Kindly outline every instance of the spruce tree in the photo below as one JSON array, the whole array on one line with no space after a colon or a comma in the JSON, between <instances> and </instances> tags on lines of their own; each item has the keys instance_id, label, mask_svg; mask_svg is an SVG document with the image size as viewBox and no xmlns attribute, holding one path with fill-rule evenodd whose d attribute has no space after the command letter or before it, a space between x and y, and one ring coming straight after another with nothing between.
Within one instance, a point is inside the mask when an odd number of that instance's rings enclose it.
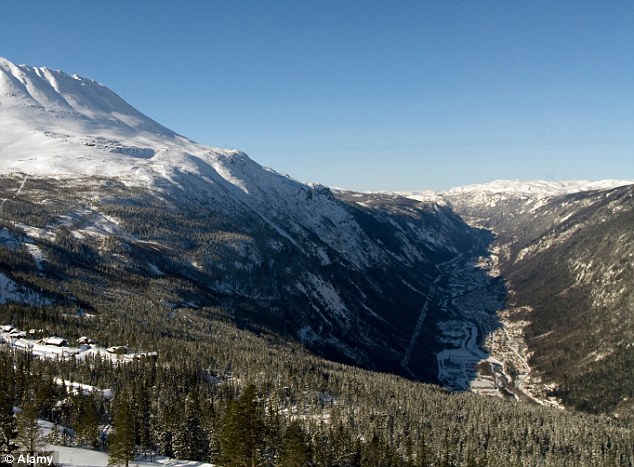
<instances>
[{"instance_id":1,"label":"spruce tree","mask_svg":"<svg viewBox=\"0 0 634 467\"><path fill-rule=\"evenodd\" d=\"M86 445L95 449L99 444L99 415L97 410L95 397L92 393L86 396L80 395L74 398L74 406L71 420L76 436L77 443L80 445Z\"/></svg>"},{"instance_id":2,"label":"spruce tree","mask_svg":"<svg viewBox=\"0 0 634 467\"><path fill-rule=\"evenodd\" d=\"M170 457L174 457L174 444L179 428L178 420L180 415L179 405L176 400L170 404L168 401L169 396L166 391L161 391L159 398L156 404L157 408L156 414L151 416L152 429L151 434L158 448L158 452L163 455Z\"/></svg>"},{"instance_id":3,"label":"spruce tree","mask_svg":"<svg viewBox=\"0 0 634 467\"><path fill-rule=\"evenodd\" d=\"M45 378L40 376L38 379L38 384L32 389L34 390L35 404L37 407L39 418L50 419L52 416L53 410L58 398L58 388L55 384L52 378Z\"/></svg>"},{"instance_id":4,"label":"spruce tree","mask_svg":"<svg viewBox=\"0 0 634 467\"><path fill-rule=\"evenodd\" d=\"M134 458L135 446L135 436L134 421L129 393L126 392L119 395L115 401L113 418L114 426L114 433L110 436L108 441L110 458L109 465L114 466L123 464L128 467L129 461Z\"/></svg>"},{"instance_id":5,"label":"spruce tree","mask_svg":"<svg viewBox=\"0 0 634 467\"><path fill-rule=\"evenodd\" d=\"M14 394L14 389L12 383L14 381L13 374L13 366L11 360L5 355L0 352L0 373L2 376L0 382L0 463L4 462L4 455L12 453L17 447L15 441L18 434L16 418L13 410Z\"/></svg>"},{"instance_id":6,"label":"spruce tree","mask_svg":"<svg viewBox=\"0 0 634 467\"><path fill-rule=\"evenodd\" d=\"M228 467L254 467L258 465L260 455L259 453L264 443L264 414L260 403L257 398L256 386L249 384L240 397L229 405L227 412L223 418L223 424L220 435L221 453L224 464Z\"/></svg>"},{"instance_id":7,"label":"spruce tree","mask_svg":"<svg viewBox=\"0 0 634 467\"><path fill-rule=\"evenodd\" d=\"M147 376L144 374L144 380L139 384L135 386L134 397L138 413L138 436L140 448L146 453L149 451L154 451L156 446L152 437L152 413L150 393L147 385L148 381L146 380ZM142 371L150 371L152 370L145 369Z\"/></svg>"},{"instance_id":8,"label":"spruce tree","mask_svg":"<svg viewBox=\"0 0 634 467\"><path fill-rule=\"evenodd\" d=\"M16 418L18 430L17 440L22 447L24 451L30 455L35 455L43 449L46 443L45 437L41 431L38 424L38 412L33 391L30 390L25 393L25 397L21 405L21 409Z\"/></svg>"},{"instance_id":9,"label":"spruce tree","mask_svg":"<svg viewBox=\"0 0 634 467\"><path fill-rule=\"evenodd\" d=\"M206 435L201 427L200 418L200 405L198 399L197 391L192 391L185 401L185 413L180 428L175 437L174 444L174 455L178 458L190 460L201 461L206 459L208 455L208 443Z\"/></svg>"},{"instance_id":10,"label":"spruce tree","mask_svg":"<svg viewBox=\"0 0 634 467\"><path fill-rule=\"evenodd\" d=\"M282 441L281 451L278 464L279 467L303 467L311 458L310 449L308 443L307 437L298 421L292 421L286 429L283 436Z\"/></svg>"}]
</instances>

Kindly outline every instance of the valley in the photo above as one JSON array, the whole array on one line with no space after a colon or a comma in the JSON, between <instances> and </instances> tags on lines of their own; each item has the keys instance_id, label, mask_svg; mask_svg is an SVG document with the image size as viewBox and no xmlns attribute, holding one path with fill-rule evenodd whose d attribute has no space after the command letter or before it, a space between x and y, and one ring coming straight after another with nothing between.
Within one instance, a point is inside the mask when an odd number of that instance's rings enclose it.
<instances>
[{"instance_id":1,"label":"valley","mask_svg":"<svg viewBox=\"0 0 634 467\"><path fill-rule=\"evenodd\" d=\"M491 258L508 287L506 305L499 313L501 328L490 333L485 346L504 369L505 379L512 382L507 388L518 397L550 405L582 408L598 413L608 412L617 417L632 417L630 384L612 384L607 375L610 368L626 380L630 380L628 343L634 336L632 331L634 302L627 284L632 276L632 209L632 183L625 181L604 181L589 184L584 188L580 182L563 183L497 182L485 185L454 189L435 198L448 203L473 226L492 230L496 234L491 246ZM486 371L491 372L493 367L486 365Z\"/></svg>"},{"instance_id":2,"label":"valley","mask_svg":"<svg viewBox=\"0 0 634 467\"><path fill-rule=\"evenodd\" d=\"M69 449L94 449L124 464L142 453L220 465L413 466L444 465L634 466L632 439L634 339L632 284L634 188L620 182L497 182L431 194L362 193L303 183L258 164L241 151L207 147L179 135L143 115L103 85L89 79L0 60L0 322L4 327L0 352L0 404L1 448L10 453L15 437L44 422L72 430Z\"/></svg>"}]
</instances>

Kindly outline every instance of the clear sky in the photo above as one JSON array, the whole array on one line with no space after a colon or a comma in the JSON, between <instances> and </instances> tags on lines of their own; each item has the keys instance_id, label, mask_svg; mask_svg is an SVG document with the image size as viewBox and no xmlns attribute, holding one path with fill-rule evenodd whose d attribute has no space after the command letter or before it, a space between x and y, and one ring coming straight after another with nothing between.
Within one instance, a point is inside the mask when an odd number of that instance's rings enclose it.
<instances>
[{"instance_id":1,"label":"clear sky","mask_svg":"<svg viewBox=\"0 0 634 467\"><path fill-rule=\"evenodd\" d=\"M94 1L1 0L0 5L0 55L14 62L60 69L100 81L144 113L177 132L201 143L244 150L256 161L298 179L358 190L396 190L437 189L504 178L549 180L619 178L634 179L634 0L532 0L304 1L122 0Z\"/></svg>"}]
</instances>

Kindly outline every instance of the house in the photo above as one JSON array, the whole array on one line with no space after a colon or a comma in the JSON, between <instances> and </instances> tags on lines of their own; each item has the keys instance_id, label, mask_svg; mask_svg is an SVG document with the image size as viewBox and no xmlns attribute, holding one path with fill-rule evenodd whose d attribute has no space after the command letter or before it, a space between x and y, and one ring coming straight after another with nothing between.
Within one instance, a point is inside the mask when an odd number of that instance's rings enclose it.
<instances>
[{"instance_id":1,"label":"house","mask_svg":"<svg viewBox=\"0 0 634 467\"><path fill-rule=\"evenodd\" d=\"M40 344L53 346L62 347L66 347L68 346L68 342L67 340L60 337L56 337L51 337L45 338L37 342Z\"/></svg>"},{"instance_id":2,"label":"house","mask_svg":"<svg viewBox=\"0 0 634 467\"><path fill-rule=\"evenodd\" d=\"M28 340L17 339L11 344L13 348L20 349L27 351L28 351L32 350L33 346L33 344Z\"/></svg>"},{"instance_id":3,"label":"house","mask_svg":"<svg viewBox=\"0 0 634 467\"><path fill-rule=\"evenodd\" d=\"M26 337L26 333L17 329L14 328L9 332L8 337L14 339L22 338Z\"/></svg>"},{"instance_id":4,"label":"house","mask_svg":"<svg viewBox=\"0 0 634 467\"><path fill-rule=\"evenodd\" d=\"M134 360L142 359L146 359L144 358L155 360L159 357L157 352L145 352L141 353L137 353L133 355Z\"/></svg>"},{"instance_id":5,"label":"house","mask_svg":"<svg viewBox=\"0 0 634 467\"><path fill-rule=\"evenodd\" d=\"M121 355L127 354L128 350L126 346L114 346L106 349L106 351L112 354Z\"/></svg>"},{"instance_id":6,"label":"house","mask_svg":"<svg viewBox=\"0 0 634 467\"><path fill-rule=\"evenodd\" d=\"M86 336L82 336L76 340L79 345L90 345L95 344L95 341L90 338Z\"/></svg>"}]
</instances>

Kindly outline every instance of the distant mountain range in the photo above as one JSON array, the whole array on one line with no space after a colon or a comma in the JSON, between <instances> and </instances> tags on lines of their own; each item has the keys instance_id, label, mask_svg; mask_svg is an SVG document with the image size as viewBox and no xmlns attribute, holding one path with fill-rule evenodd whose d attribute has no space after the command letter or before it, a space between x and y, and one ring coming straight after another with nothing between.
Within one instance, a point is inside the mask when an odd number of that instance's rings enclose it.
<instances>
[{"instance_id":1,"label":"distant mountain range","mask_svg":"<svg viewBox=\"0 0 634 467\"><path fill-rule=\"evenodd\" d=\"M0 59L0 303L20 303L35 306L77 306L103 316L134 301L170 316L188 307L222 314L245 328L298 341L323 356L458 389L479 388L501 395L510 394L546 400L549 396L586 410L604 412L631 411L634 320L632 289L632 187L623 181L585 182L501 182L453 189L444 193L354 193L301 183L256 164L243 152L207 147L180 136L135 110L109 89L89 79ZM525 372L551 388L532 393L487 345L491 338L518 320L528 323L511 344L527 346L530 366ZM610 394L603 401L592 387ZM623 384L614 384L610 375L618 375ZM484 363L499 369L485 372Z\"/></svg>"}]
</instances>

